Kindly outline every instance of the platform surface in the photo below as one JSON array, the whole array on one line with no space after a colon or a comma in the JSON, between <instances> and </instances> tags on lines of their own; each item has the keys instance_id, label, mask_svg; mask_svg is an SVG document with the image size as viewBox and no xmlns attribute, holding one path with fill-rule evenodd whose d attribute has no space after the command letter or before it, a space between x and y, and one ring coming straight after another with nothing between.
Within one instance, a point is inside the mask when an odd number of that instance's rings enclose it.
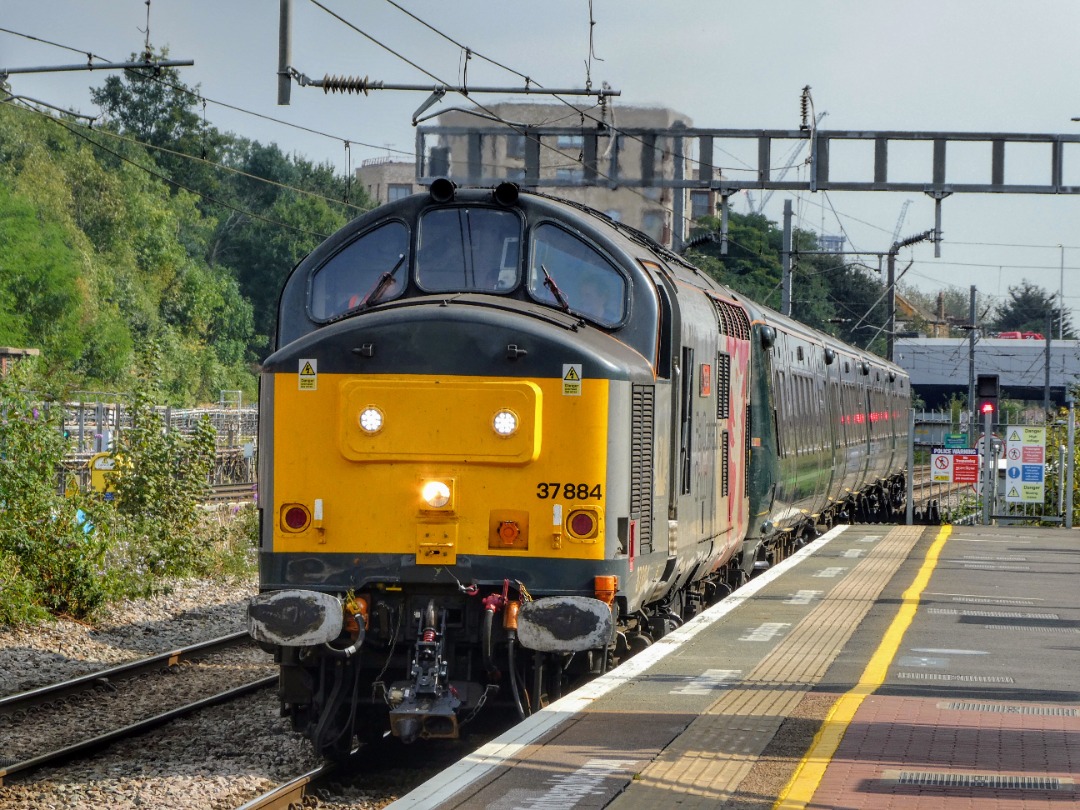
<instances>
[{"instance_id":1,"label":"platform surface","mask_svg":"<svg viewBox=\"0 0 1080 810\"><path fill-rule=\"evenodd\" d=\"M1060 529L856 526L836 529L612 672L545 709L389 807L527 810L612 807L621 810L675 808L1060 808L1080 800L1080 535Z\"/></svg>"}]
</instances>

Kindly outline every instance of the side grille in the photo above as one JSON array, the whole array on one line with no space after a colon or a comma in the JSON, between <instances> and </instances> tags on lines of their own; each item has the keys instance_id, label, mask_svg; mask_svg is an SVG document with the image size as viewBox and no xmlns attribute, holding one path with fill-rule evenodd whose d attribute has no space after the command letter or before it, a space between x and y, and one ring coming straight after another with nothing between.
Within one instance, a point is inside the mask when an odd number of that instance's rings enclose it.
<instances>
[{"instance_id":1,"label":"side grille","mask_svg":"<svg viewBox=\"0 0 1080 810\"><path fill-rule=\"evenodd\" d=\"M632 389L632 425L630 471L630 513L638 522L639 553L651 552L652 546L651 534L653 518L653 492L654 386L635 384Z\"/></svg>"},{"instance_id":2,"label":"side grille","mask_svg":"<svg viewBox=\"0 0 1080 810\"><path fill-rule=\"evenodd\" d=\"M717 360L717 419L728 419L730 414L731 356L725 353L718 353Z\"/></svg>"},{"instance_id":3,"label":"side grille","mask_svg":"<svg viewBox=\"0 0 1080 810\"><path fill-rule=\"evenodd\" d=\"M721 463L722 467L721 474L721 494L724 498L729 495L729 465L730 467L729 435L729 431L723 431L721 436L722 446Z\"/></svg>"},{"instance_id":4,"label":"side grille","mask_svg":"<svg viewBox=\"0 0 1080 810\"><path fill-rule=\"evenodd\" d=\"M717 312L719 327L722 334L744 340L750 340L750 326L748 317L743 309L728 302L709 296Z\"/></svg>"}]
</instances>

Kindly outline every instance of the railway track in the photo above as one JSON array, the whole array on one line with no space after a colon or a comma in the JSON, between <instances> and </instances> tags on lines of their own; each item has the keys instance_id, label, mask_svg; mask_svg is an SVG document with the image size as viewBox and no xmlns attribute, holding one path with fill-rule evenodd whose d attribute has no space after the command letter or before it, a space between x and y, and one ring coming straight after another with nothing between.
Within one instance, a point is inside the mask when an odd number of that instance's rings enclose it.
<instances>
[{"instance_id":1,"label":"railway track","mask_svg":"<svg viewBox=\"0 0 1080 810\"><path fill-rule=\"evenodd\" d=\"M76 757L88 755L120 739L130 737L192 713L274 685L278 677L264 673L274 670L246 633L236 633L0 699L0 729L8 739L0 765L0 784L14 775Z\"/></svg>"}]
</instances>

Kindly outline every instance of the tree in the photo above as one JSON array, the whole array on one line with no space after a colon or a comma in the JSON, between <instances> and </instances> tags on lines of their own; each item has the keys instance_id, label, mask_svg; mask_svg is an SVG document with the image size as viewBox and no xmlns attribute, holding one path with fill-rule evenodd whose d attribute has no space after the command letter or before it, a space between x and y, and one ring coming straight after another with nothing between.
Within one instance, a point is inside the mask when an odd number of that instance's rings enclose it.
<instances>
[{"instance_id":1,"label":"tree","mask_svg":"<svg viewBox=\"0 0 1080 810\"><path fill-rule=\"evenodd\" d=\"M812 327L838 336L849 342L884 354L885 338L879 327L885 323L886 306L881 285L864 271L844 261L842 257L819 253L817 234L797 228L793 237L792 316ZM719 242L703 240L688 253L688 258L719 281L756 302L779 310L781 306L781 266L782 232L762 214L745 215L732 212L730 216L728 254L720 254ZM691 236L715 235L719 228L719 219L703 216Z\"/></svg>"},{"instance_id":2,"label":"tree","mask_svg":"<svg viewBox=\"0 0 1080 810\"><path fill-rule=\"evenodd\" d=\"M991 329L998 332L1011 331L1046 333L1049 315L1054 338L1058 335L1060 312L1060 306L1057 294L1051 294L1042 288L1024 279L1020 285L1009 287L1007 299L998 306L995 316L988 325ZM1064 314L1064 324L1063 335L1064 339L1075 339L1076 335L1071 322L1071 314L1066 310Z\"/></svg>"}]
</instances>

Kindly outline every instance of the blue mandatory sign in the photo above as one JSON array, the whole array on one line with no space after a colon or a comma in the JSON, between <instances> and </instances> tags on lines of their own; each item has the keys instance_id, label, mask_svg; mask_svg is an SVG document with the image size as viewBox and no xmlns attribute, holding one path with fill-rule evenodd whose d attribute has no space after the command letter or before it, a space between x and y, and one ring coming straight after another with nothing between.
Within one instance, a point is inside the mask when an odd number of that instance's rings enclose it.
<instances>
[{"instance_id":1,"label":"blue mandatory sign","mask_svg":"<svg viewBox=\"0 0 1080 810\"><path fill-rule=\"evenodd\" d=\"M1021 471L1019 467L1009 467L1007 470L1008 477L1014 479L1020 477Z\"/></svg>"},{"instance_id":2,"label":"blue mandatory sign","mask_svg":"<svg viewBox=\"0 0 1080 810\"><path fill-rule=\"evenodd\" d=\"M1041 465L1023 465L1022 470L1023 476L1021 481L1026 482L1040 483L1043 481L1044 467Z\"/></svg>"}]
</instances>

